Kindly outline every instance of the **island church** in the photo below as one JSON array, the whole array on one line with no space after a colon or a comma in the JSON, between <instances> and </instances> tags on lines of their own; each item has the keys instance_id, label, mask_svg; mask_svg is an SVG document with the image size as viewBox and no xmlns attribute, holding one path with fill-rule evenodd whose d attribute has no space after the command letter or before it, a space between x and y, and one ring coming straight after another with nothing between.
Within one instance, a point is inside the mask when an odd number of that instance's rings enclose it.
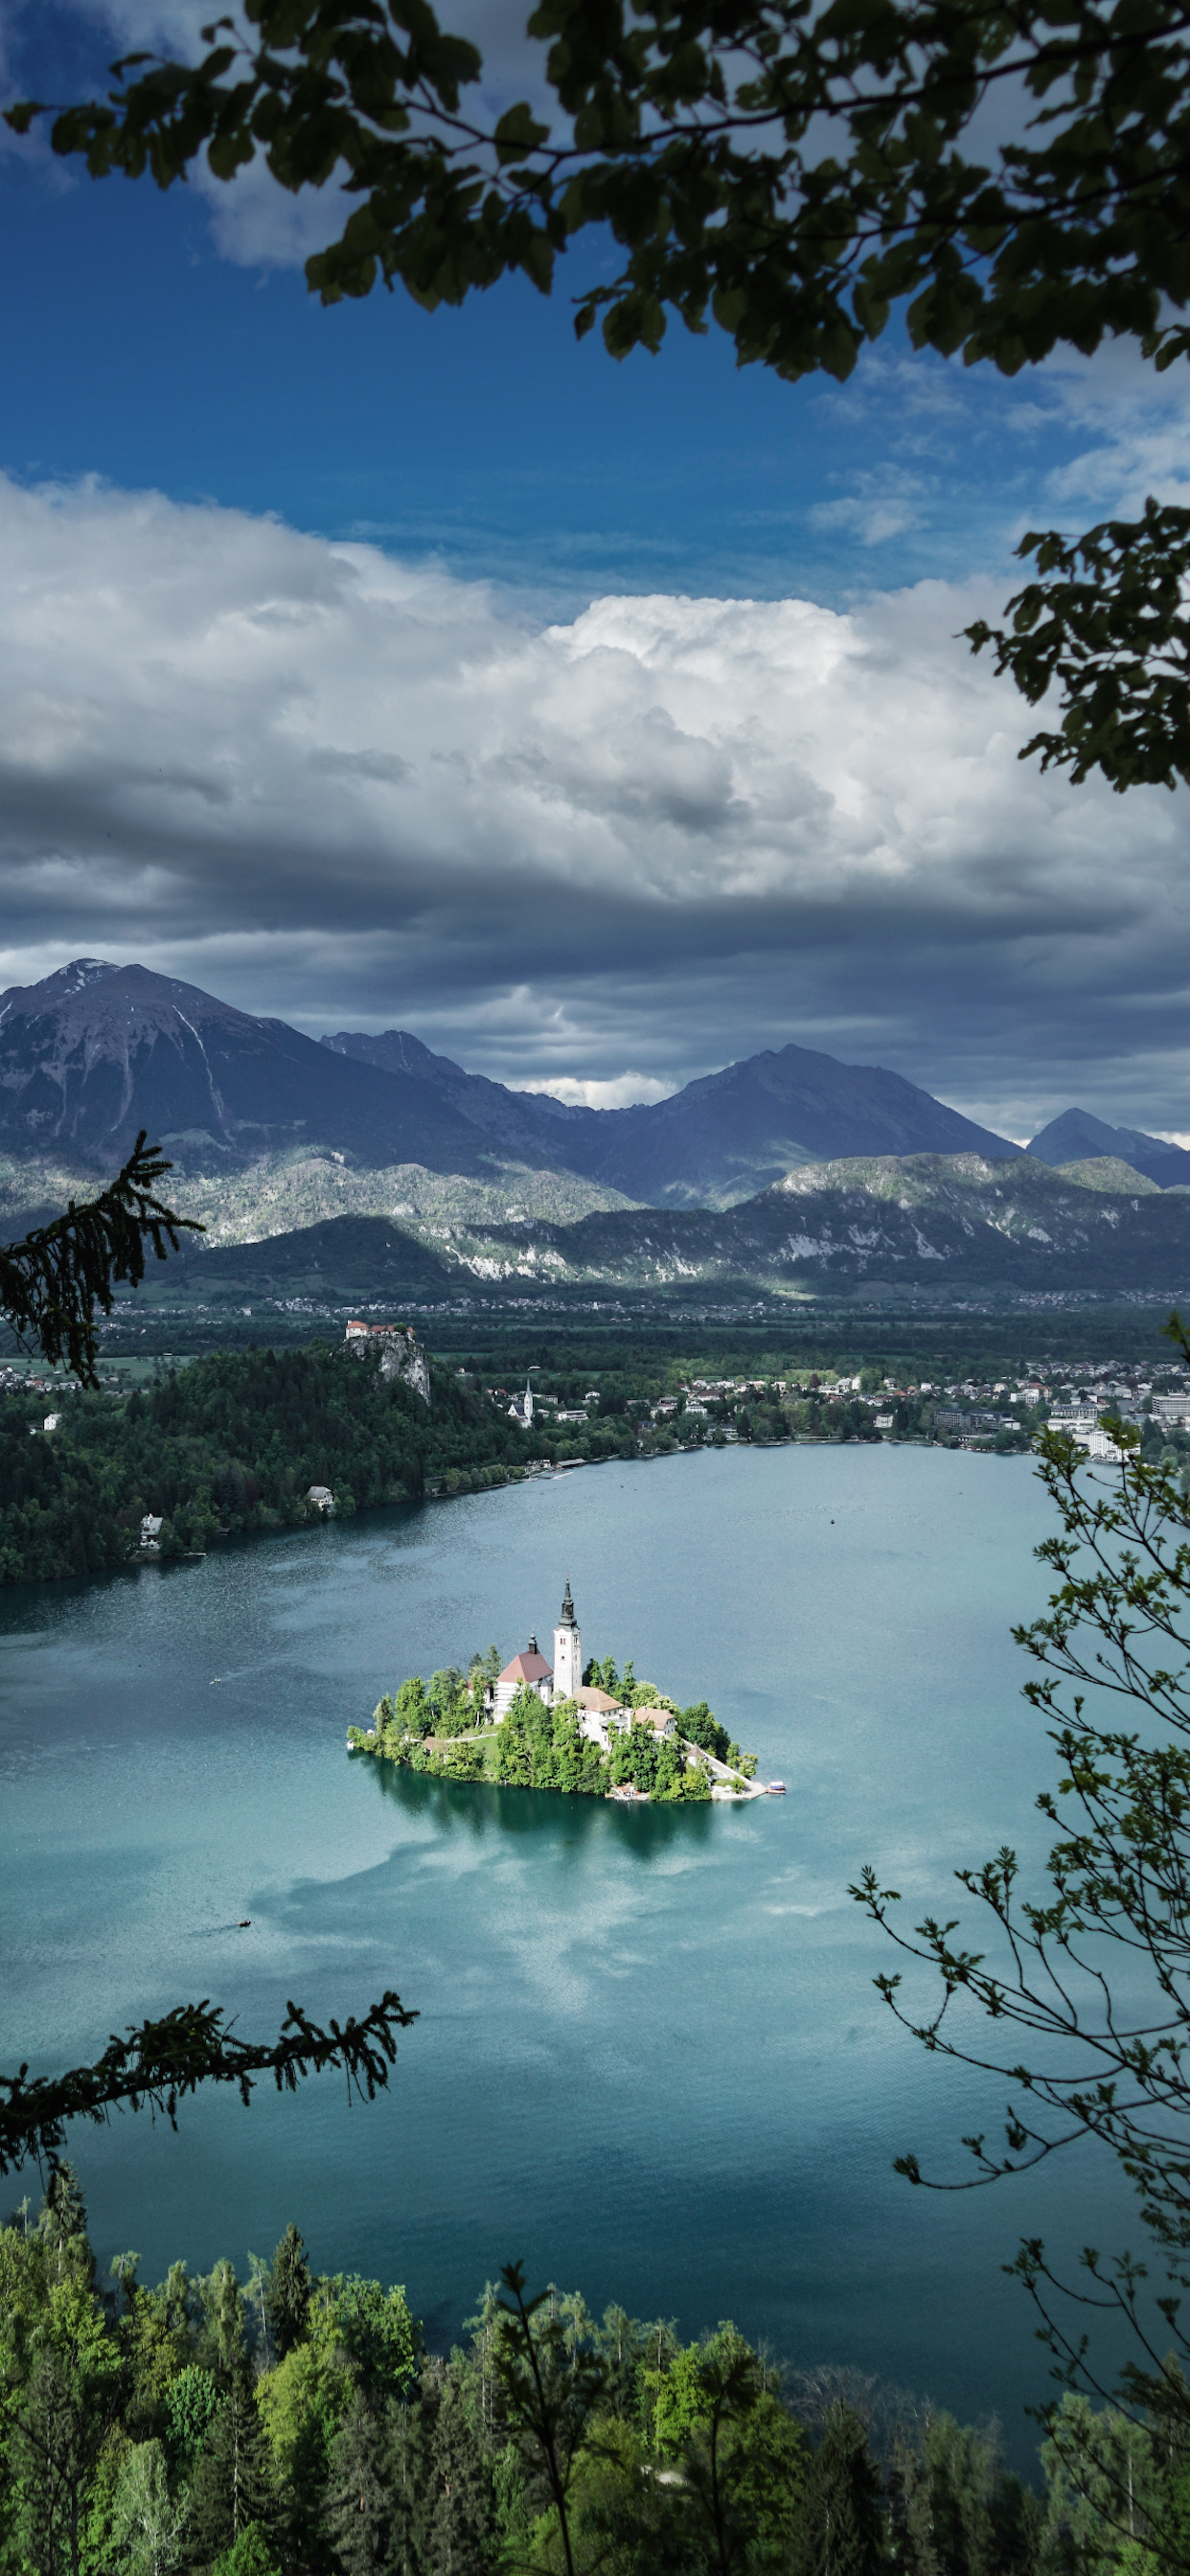
<instances>
[{"instance_id":1,"label":"island church","mask_svg":"<svg viewBox=\"0 0 1190 2576\"><path fill-rule=\"evenodd\" d=\"M672 1735L677 1731L671 1714L656 1708L637 1710L622 1704L602 1689L584 1686L581 1638L568 1577L560 1615L553 1634L553 1666L539 1651L536 1635L531 1635L528 1646L505 1666L492 1690L489 1706L496 1723L502 1721L521 1686L534 1690L548 1708L565 1697L579 1705L581 1733L607 1750L613 1734L629 1731L634 1719L652 1724L657 1734Z\"/></svg>"}]
</instances>

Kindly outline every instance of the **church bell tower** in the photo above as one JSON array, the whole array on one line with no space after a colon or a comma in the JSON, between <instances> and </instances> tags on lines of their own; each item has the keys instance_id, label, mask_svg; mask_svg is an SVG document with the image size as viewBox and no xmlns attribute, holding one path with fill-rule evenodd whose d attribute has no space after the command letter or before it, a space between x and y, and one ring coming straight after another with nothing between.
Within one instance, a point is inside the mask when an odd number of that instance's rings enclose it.
<instances>
[{"instance_id":1,"label":"church bell tower","mask_svg":"<svg viewBox=\"0 0 1190 2576\"><path fill-rule=\"evenodd\" d=\"M581 1635L577 1622L568 1578L559 1621L554 1632L553 1688L555 1701L563 1697L573 1698L582 1681Z\"/></svg>"}]
</instances>

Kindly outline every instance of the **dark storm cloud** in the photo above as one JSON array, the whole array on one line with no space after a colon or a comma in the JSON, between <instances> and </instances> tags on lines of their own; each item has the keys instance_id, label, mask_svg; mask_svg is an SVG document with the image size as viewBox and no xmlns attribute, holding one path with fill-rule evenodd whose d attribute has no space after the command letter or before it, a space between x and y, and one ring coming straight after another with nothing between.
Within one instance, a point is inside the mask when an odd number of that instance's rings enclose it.
<instances>
[{"instance_id":1,"label":"dark storm cloud","mask_svg":"<svg viewBox=\"0 0 1190 2576\"><path fill-rule=\"evenodd\" d=\"M976 597L939 584L878 598L846 618L802 601L603 599L568 627L538 629L480 588L238 514L91 489L34 494L0 483L0 848L6 929L4 981L28 981L80 951L139 958L312 1029L401 1023L470 1063L516 1081L665 1086L789 1037L851 1058L886 1061L1016 1134L1073 1097L1144 1124L1190 1126L1185 1036L1190 936L1181 802L1154 791L1120 800L1043 778L1015 758L1028 713L954 640Z\"/></svg>"}]
</instances>

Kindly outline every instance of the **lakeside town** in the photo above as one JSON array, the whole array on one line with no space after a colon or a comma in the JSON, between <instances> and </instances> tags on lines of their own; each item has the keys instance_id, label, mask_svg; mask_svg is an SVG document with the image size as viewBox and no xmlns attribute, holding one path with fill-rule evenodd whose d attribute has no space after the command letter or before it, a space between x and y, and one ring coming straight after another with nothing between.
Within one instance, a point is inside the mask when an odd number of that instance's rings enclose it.
<instances>
[{"instance_id":1,"label":"lakeside town","mask_svg":"<svg viewBox=\"0 0 1190 2576\"><path fill-rule=\"evenodd\" d=\"M777 1355L764 1368L722 1374L647 1343L589 1350L548 1342L516 1374L492 1367L493 1353L429 1352L409 1324L354 1319L342 1341L133 1364L86 1390L65 1372L13 1362L0 1371L0 1583L56 1580L188 1557L254 1532L314 1525L380 1506L446 1499L602 1464L648 1463L680 1452L818 1444L911 1445L1025 1457L1045 1427L1068 1434L1094 1463L1119 1462L1113 1420L1131 1425L1142 1459L1190 1494L1190 1374L1185 1367L1079 1356L953 1374L860 1358L807 1366Z\"/></svg>"},{"instance_id":2,"label":"lakeside town","mask_svg":"<svg viewBox=\"0 0 1190 2576\"><path fill-rule=\"evenodd\" d=\"M1107 1413L1139 1430L1144 1441L1190 1431L1190 1371L1172 1369L1155 1377L1119 1364L1091 1368L1076 1364L1047 1367L1013 1379L937 1381L881 1374L871 1366L854 1372L810 1371L801 1376L689 1377L654 1399L624 1397L622 1408L641 1453L663 1454L667 1447L737 1443L742 1439L765 1445L802 1438L916 1439L973 1449L1026 1450L1041 1427L1068 1432L1093 1458L1118 1458L1121 1452L1099 1425ZM526 1432L536 1425L566 1440L607 1411L605 1391L589 1387L579 1403L528 1382L520 1394L495 1385L485 1390Z\"/></svg>"}]
</instances>

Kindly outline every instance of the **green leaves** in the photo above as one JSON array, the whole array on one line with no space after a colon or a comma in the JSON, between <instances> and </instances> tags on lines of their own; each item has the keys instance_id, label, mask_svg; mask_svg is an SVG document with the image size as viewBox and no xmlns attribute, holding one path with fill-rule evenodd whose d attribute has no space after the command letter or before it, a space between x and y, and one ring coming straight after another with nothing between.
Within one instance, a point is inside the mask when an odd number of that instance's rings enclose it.
<instances>
[{"instance_id":1,"label":"green leaves","mask_svg":"<svg viewBox=\"0 0 1190 2576\"><path fill-rule=\"evenodd\" d=\"M1063 767L1078 784L1098 769L1119 793L1140 782L1173 786L1190 775L1190 618L1184 604L1184 586L1190 573L1190 509L1159 505L1151 496L1139 522L1106 521L1075 541L1054 532L1028 532L1017 551L1024 560L1034 557L1039 577L1008 601L1011 629L993 629L982 619L964 631L976 654L993 644L997 671L1008 671L1027 700L1035 705L1056 682L1063 692L1064 712L1059 730L1035 733L1019 757L1041 752L1043 767Z\"/></svg>"},{"instance_id":2,"label":"green leaves","mask_svg":"<svg viewBox=\"0 0 1190 2576\"><path fill-rule=\"evenodd\" d=\"M0 2076L0 2175L19 2168L26 2159L58 2158L68 2121L81 2117L102 2124L114 2107L149 2107L175 2123L179 2101L205 2083L233 2083L246 2105L259 2072L272 2072L278 2090L294 2091L300 2077L332 2066L345 2070L349 2085L372 2097L385 2085L396 2054L395 2032L417 2019L390 1990L362 2017L321 2029L291 2002L277 2042L257 2046L241 2040L226 2026L224 2012L206 2002L174 2008L164 2017L112 2038L96 2064L30 2082L24 2064L15 2077Z\"/></svg>"},{"instance_id":3,"label":"green leaves","mask_svg":"<svg viewBox=\"0 0 1190 2576\"><path fill-rule=\"evenodd\" d=\"M518 2262L502 2267L503 2296L497 2301L498 2330L493 2349L493 2360L513 2437L557 2516L567 2576L575 2576L568 2508L571 2488L588 2429L607 2384L605 2360L575 2335L570 2340L552 2294L548 2290L526 2299L524 2266Z\"/></svg>"},{"instance_id":4,"label":"green leaves","mask_svg":"<svg viewBox=\"0 0 1190 2576\"><path fill-rule=\"evenodd\" d=\"M534 119L528 106L522 102L509 109L498 121L494 130L494 141L499 162L503 166L529 159L536 148L548 139L549 129Z\"/></svg>"},{"instance_id":5,"label":"green leaves","mask_svg":"<svg viewBox=\"0 0 1190 2576\"><path fill-rule=\"evenodd\" d=\"M548 283L553 252L589 226L607 227L622 256L619 276L602 291L608 347L659 346L667 308L699 330L709 306L745 364L758 359L785 375L847 371L859 346L884 328L891 303L911 297L918 343L1013 370L1065 341L1089 350L1108 333L1155 334L1167 364L1168 309L1190 300L1190 60L1174 0L1077 0L1017 17L948 0L838 0L815 19L805 0L660 0L594 11L554 0L532 12L529 32L549 45L547 73L564 120L555 134L520 101L490 126L463 108L482 67L476 48L444 31L422 0L247 0L242 22L221 18L203 30L211 51L192 66L132 55L114 66L111 95L57 113L54 150L168 186L200 156L225 179L261 148L279 185L324 187L336 171L368 206L375 240L363 265L332 217L310 283L333 296L401 278L418 300L453 300L517 267ZM1038 103L1032 125L988 167L963 151L972 119L1001 84L1023 85ZM5 111L19 134L46 110L27 100ZM431 279L424 226L438 236Z\"/></svg>"}]
</instances>

